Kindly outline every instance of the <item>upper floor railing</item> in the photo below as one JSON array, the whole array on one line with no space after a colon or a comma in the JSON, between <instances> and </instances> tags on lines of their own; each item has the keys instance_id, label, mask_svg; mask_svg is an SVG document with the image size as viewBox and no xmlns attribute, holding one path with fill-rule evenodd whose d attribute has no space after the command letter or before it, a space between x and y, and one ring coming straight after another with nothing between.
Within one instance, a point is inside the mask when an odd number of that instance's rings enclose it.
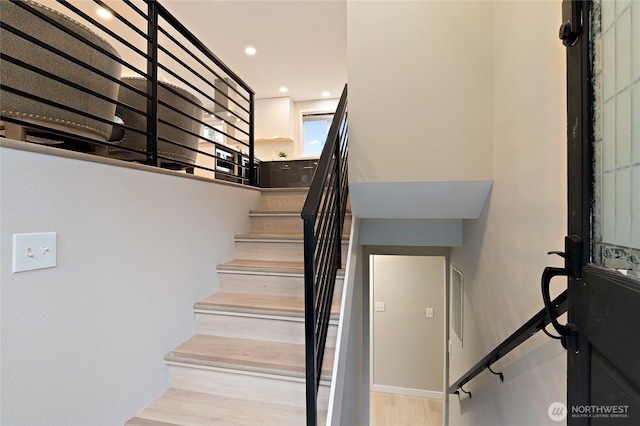
<instances>
[{"instance_id":1,"label":"upper floor railing","mask_svg":"<svg viewBox=\"0 0 640 426\"><path fill-rule=\"evenodd\" d=\"M2 2L0 13L0 73L0 129L5 137L96 154L122 160L138 162L213 178L255 185L258 177L254 148L254 91L226 65L201 41L156 0L127 0L106 3L100 0L47 2L47 7L29 0Z\"/></svg>"},{"instance_id":2,"label":"upper floor railing","mask_svg":"<svg viewBox=\"0 0 640 426\"><path fill-rule=\"evenodd\" d=\"M337 272L342 266L341 254L342 234L348 195L347 162L348 154L347 91L346 84L336 111L301 214L304 228L305 322L306 390L307 426L317 425L317 396L322 374L322 368Z\"/></svg>"}]
</instances>

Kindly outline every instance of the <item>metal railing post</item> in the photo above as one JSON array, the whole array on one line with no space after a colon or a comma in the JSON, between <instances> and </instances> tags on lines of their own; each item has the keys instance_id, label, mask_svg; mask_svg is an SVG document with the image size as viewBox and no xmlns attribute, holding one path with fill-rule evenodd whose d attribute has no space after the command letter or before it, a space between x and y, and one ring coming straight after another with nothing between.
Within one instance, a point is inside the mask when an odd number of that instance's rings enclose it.
<instances>
[{"instance_id":1,"label":"metal railing post","mask_svg":"<svg viewBox=\"0 0 640 426\"><path fill-rule=\"evenodd\" d=\"M315 249L314 234L314 222L313 218L305 218L303 222L304 230L304 294L305 316L305 348L306 385L306 410L307 426L316 426L317 422L317 384L315 378L315 374L317 370L317 347L315 327L316 323L315 300L315 276L314 253Z\"/></svg>"},{"instance_id":2,"label":"metal railing post","mask_svg":"<svg viewBox=\"0 0 640 426\"><path fill-rule=\"evenodd\" d=\"M255 165L254 135L254 117L255 111L254 98L254 94L250 92L249 117L249 181L249 185L256 186L257 180Z\"/></svg>"},{"instance_id":3,"label":"metal railing post","mask_svg":"<svg viewBox=\"0 0 640 426\"><path fill-rule=\"evenodd\" d=\"M148 4L148 32L147 55L148 53L147 70L148 77L147 84L147 93L150 97L147 98L147 164L154 166L159 166L158 149L158 18L158 8L155 0L146 0Z\"/></svg>"}]
</instances>

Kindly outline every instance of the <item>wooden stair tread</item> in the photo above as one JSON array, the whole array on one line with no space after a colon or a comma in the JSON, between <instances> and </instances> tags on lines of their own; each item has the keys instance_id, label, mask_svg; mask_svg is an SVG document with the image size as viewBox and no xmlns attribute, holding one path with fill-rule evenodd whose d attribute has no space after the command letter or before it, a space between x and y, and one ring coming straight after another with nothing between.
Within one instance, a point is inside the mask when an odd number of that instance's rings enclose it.
<instances>
[{"instance_id":1,"label":"wooden stair tread","mask_svg":"<svg viewBox=\"0 0 640 426\"><path fill-rule=\"evenodd\" d=\"M205 366L240 370L266 374L275 374L284 376L305 378L305 358L304 345L213 336L197 334L165 356L165 360L170 362L183 363ZM333 364L334 348L326 348L322 372L322 380L330 380Z\"/></svg>"},{"instance_id":2,"label":"wooden stair tread","mask_svg":"<svg viewBox=\"0 0 640 426\"><path fill-rule=\"evenodd\" d=\"M309 189L308 187L284 187L282 188L262 188L260 189L262 193L308 193Z\"/></svg>"},{"instance_id":3,"label":"wooden stair tread","mask_svg":"<svg viewBox=\"0 0 640 426\"><path fill-rule=\"evenodd\" d=\"M235 425L252 426L256 425L283 426L298 426L305 423L305 408L221 396L173 388L169 388L166 392L159 397L147 407L125 424L129 426L186 426ZM326 411L319 410L319 424L323 424L326 420Z\"/></svg>"},{"instance_id":4,"label":"wooden stair tread","mask_svg":"<svg viewBox=\"0 0 640 426\"><path fill-rule=\"evenodd\" d=\"M258 209L250 210L249 215L252 216L288 216L297 217L302 220L301 215L301 211L295 210L278 210ZM346 216L350 216L353 214L349 211L346 211L345 214Z\"/></svg>"},{"instance_id":5,"label":"wooden stair tread","mask_svg":"<svg viewBox=\"0 0 640 426\"><path fill-rule=\"evenodd\" d=\"M304 262L288 261L275 261L263 260L241 259L235 259L218 265L218 271L251 272L255 272L276 274L279 273L294 274L304 276ZM344 275L344 269L337 270L337 277L342 278Z\"/></svg>"},{"instance_id":6,"label":"wooden stair tread","mask_svg":"<svg viewBox=\"0 0 640 426\"><path fill-rule=\"evenodd\" d=\"M278 272L285 273L297 273L304 274L304 262L280 261L265 261L245 259L236 259L219 265L218 266L218 270L228 271L229 270L242 270L254 272L259 272L274 273Z\"/></svg>"},{"instance_id":7,"label":"wooden stair tread","mask_svg":"<svg viewBox=\"0 0 640 426\"><path fill-rule=\"evenodd\" d=\"M249 215L252 216L275 216L294 217L298 217L302 220L300 211L292 210L277 210L279 211L260 209L255 210L250 210Z\"/></svg>"},{"instance_id":8,"label":"wooden stair tread","mask_svg":"<svg viewBox=\"0 0 640 426\"><path fill-rule=\"evenodd\" d=\"M279 315L286 316L304 317L304 298L300 297L257 294L219 292L195 304L195 309L200 310L223 310L233 312ZM339 313L340 306L339 301L334 299L331 309L331 318L337 320Z\"/></svg>"},{"instance_id":9,"label":"wooden stair tread","mask_svg":"<svg viewBox=\"0 0 640 426\"><path fill-rule=\"evenodd\" d=\"M182 426L175 423L170 423L158 420L155 420L138 417L133 417L125 423L125 426Z\"/></svg>"},{"instance_id":10,"label":"wooden stair tread","mask_svg":"<svg viewBox=\"0 0 640 426\"><path fill-rule=\"evenodd\" d=\"M302 242L304 239L304 235L301 233L277 233L255 232L249 232L247 233L235 235L236 241L265 241L269 242L274 241L285 241ZM342 234L342 242L344 243L348 242L349 238L349 234Z\"/></svg>"},{"instance_id":11,"label":"wooden stair tread","mask_svg":"<svg viewBox=\"0 0 640 426\"><path fill-rule=\"evenodd\" d=\"M298 241L302 241L304 237L302 233L277 233L255 232L247 232L249 233L239 234L235 236L236 240L275 240Z\"/></svg>"}]
</instances>

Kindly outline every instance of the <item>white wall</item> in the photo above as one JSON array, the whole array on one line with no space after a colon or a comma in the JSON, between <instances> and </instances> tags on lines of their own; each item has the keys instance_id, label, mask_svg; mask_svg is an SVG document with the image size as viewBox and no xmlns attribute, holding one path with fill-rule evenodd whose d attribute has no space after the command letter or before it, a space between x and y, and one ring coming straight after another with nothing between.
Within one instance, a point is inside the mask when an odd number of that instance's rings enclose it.
<instances>
[{"instance_id":1,"label":"white wall","mask_svg":"<svg viewBox=\"0 0 640 426\"><path fill-rule=\"evenodd\" d=\"M493 171L492 142L492 19L492 3L481 1L397 1L391 2L353 1L347 4L350 162L349 166L350 182L420 182L479 180L491 179Z\"/></svg>"},{"instance_id":2,"label":"white wall","mask_svg":"<svg viewBox=\"0 0 640 426\"><path fill-rule=\"evenodd\" d=\"M561 259L547 256L546 251L562 249L566 226L566 173L565 52L556 35L561 16L561 1L477 2L454 1L432 2L348 2L350 151L350 183L381 188L383 182L493 180L490 198L477 219L464 219L463 247L451 247L451 262L465 274L465 296L464 348L454 343L447 380L452 383L542 307L538 281L545 265L561 265ZM552 424L546 413L550 403L566 399L566 356L560 345L540 333L494 366L505 373L504 383L486 371L464 387L473 392L473 399L450 397L448 413L450 425Z\"/></svg>"},{"instance_id":3,"label":"white wall","mask_svg":"<svg viewBox=\"0 0 640 426\"><path fill-rule=\"evenodd\" d=\"M0 207L1 291L1 423L8 425L120 425L156 397L168 386L168 369L163 360L164 354L197 332L192 304L213 293L218 287L216 265L235 257L233 234L248 230L248 210L256 206L259 191L182 177L8 148L6 140L0 150L0 187L2 202ZM57 231L57 268L11 274L12 233Z\"/></svg>"},{"instance_id":4,"label":"white wall","mask_svg":"<svg viewBox=\"0 0 640 426\"><path fill-rule=\"evenodd\" d=\"M370 259L372 270L371 276L373 291L371 310L373 319L372 333L373 371L372 383L374 391L387 392L426 397L443 397L445 308L444 304L445 284L445 257L382 255L373 255ZM375 308L377 302L383 302L386 306L384 312L378 312ZM433 308L433 318L426 318L426 307Z\"/></svg>"},{"instance_id":5,"label":"white wall","mask_svg":"<svg viewBox=\"0 0 640 426\"><path fill-rule=\"evenodd\" d=\"M465 284L464 345L462 349L454 340L450 377L451 383L542 308L539 282L543 268L548 265L562 265L559 258L545 255L547 251L564 249L563 238L566 232L566 169L565 50L557 37L557 29L561 19L561 1L509 2L495 1L493 8L493 74L494 184L490 200L479 220L465 222L464 247L451 249L451 263L463 271ZM535 425L554 424L546 414L550 403L566 400L566 356L559 343L540 333L493 367L505 373L505 384L487 371L464 387L473 393L473 399L450 397L450 425L491 425L504 424ZM563 286L559 280L554 289L559 292Z\"/></svg>"}]
</instances>

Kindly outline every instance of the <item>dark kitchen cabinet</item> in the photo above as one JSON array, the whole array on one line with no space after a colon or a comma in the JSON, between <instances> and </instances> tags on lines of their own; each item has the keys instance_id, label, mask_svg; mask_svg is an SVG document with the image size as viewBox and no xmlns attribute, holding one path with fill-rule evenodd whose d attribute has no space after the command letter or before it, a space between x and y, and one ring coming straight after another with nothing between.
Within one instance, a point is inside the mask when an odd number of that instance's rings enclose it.
<instances>
[{"instance_id":1,"label":"dark kitchen cabinet","mask_svg":"<svg viewBox=\"0 0 640 426\"><path fill-rule=\"evenodd\" d=\"M314 173L316 169L318 160L293 160L289 161L281 161L261 162L260 175L260 187L280 188L295 187L309 187Z\"/></svg>"}]
</instances>

